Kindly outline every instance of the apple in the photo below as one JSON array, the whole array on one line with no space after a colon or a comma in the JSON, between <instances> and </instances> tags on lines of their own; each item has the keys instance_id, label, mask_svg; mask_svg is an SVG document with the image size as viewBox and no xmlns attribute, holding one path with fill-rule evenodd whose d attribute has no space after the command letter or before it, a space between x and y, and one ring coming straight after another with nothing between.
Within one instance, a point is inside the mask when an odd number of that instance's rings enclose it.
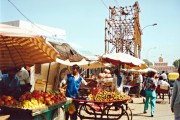
<instances>
[{"instance_id":1,"label":"apple","mask_svg":"<svg viewBox=\"0 0 180 120\"><path fill-rule=\"evenodd\" d=\"M5 101L5 105L10 105L10 102L9 101Z\"/></svg>"},{"instance_id":2,"label":"apple","mask_svg":"<svg viewBox=\"0 0 180 120\"><path fill-rule=\"evenodd\" d=\"M13 100L9 100L10 105L14 104L14 101Z\"/></svg>"},{"instance_id":3,"label":"apple","mask_svg":"<svg viewBox=\"0 0 180 120\"><path fill-rule=\"evenodd\" d=\"M0 106L3 106L5 103L2 99L0 102Z\"/></svg>"},{"instance_id":4,"label":"apple","mask_svg":"<svg viewBox=\"0 0 180 120\"><path fill-rule=\"evenodd\" d=\"M44 97L48 97L49 95L49 94L45 92L43 95Z\"/></svg>"},{"instance_id":5,"label":"apple","mask_svg":"<svg viewBox=\"0 0 180 120\"><path fill-rule=\"evenodd\" d=\"M7 99L6 98L6 96L4 95L0 98L3 100Z\"/></svg>"},{"instance_id":6,"label":"apple","mask_svg":"<svg viewBox=\"0 0 180 120\"><path fill-rule=\"evenodd\" d=\"M11 101L10 100L13 98L11 96L7 96L7 100Z\"/></svg>"}]
</instances>

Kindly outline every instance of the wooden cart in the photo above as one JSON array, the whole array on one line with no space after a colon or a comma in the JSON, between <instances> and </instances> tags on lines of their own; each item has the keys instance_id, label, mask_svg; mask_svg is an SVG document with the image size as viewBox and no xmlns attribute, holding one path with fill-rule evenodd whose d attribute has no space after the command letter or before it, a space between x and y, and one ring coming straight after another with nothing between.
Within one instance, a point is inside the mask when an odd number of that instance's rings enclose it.
<instances>
[{"instance_id":1,"label":"wooden cart","mask_svg":"<svg viewBox=\"0 0 180 120\"><path fill-rule=\"evenodd\" d=\"M91 120L89 119L96 120L114 120L120 120L118 119L127 120L132 120L132 112L130 108L128 106L128 102L127 104L128 99L124 100L104 101L95 101L85 100L77 99L73 99L73 101L77 102L79 106L78 113L78 117L82 120L82 119L86 119ZM116 109L115 110L115 105L118 108Z\"/></svg>"}]
</instances>

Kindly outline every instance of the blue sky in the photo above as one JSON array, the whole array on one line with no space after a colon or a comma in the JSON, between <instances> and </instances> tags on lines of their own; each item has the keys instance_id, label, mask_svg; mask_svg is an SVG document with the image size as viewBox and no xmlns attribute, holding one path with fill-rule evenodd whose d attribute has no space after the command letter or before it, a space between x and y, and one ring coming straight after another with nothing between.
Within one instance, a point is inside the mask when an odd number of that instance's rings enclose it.
<instances>
[{"instance_id":1,"label":"blue sky","mask_svg":"<svg viewBox=\"0 0 180 120\"><path fill-rule=\"evenodd\" d=\"M104 37L105 19L108 18L109 12L107 8L109 6L117 6L117 2L119 6L129 6L134 4L137 0L50 0L11 0L25 16L35 23L59 28L66 30L66 41L74 43L72 44L77 44L80 49L88 50L95 54L99 54L100 55L104 53ZM141 12L140 13L140 22L141 28L154 23L156 23L159 25L152 27L153 26L143 29L141 58L148 58L152 62L156 62L162 53L165 62L166 61L170 63L168 64L172 66L172 62L177 59L180 59L180 22L180 13L179 15L180 7L180 0L138 0ZM3 22L17 20L26 20L12 5L8 0L0 0L0 22Z\"/></svg>"}]
</instances>

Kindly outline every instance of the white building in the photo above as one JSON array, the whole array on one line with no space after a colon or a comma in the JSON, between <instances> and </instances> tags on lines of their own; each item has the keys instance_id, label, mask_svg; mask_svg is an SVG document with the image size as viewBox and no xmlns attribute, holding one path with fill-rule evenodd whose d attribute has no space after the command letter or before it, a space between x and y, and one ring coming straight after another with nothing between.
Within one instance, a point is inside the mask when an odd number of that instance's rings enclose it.
<instances>
[{"instance_id":1,"label":"white building","mask_svg":"<svg viewBox=\"0 0 180 120\"><path fill-rule=\"evenodd\" d=\"M15 26L20 28L27 29L29 31L33 31L31 32L35 33L39 35L42 35L44 37L49 41L63 42L62 41L62 40L66 40L66 31L62 29L58 28L51 27L43 25L37 24L33 24L30 22L25 21L21 20L18 20L14 21L2 22L2 24L5 24Z\"/></svg>"}]
</instances>

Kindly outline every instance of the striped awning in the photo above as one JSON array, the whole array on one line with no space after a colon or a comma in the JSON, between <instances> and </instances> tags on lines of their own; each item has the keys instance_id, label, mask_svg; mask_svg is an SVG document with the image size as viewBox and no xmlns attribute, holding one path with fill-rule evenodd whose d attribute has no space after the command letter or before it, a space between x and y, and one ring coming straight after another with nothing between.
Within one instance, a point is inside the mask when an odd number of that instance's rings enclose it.
<instances>
[{"instance_id":1,"label":"striped awning","mask_svg":"<svg viewBox=\"0 0 180 120\"><path fill-rule=\"evenodd\" d=\"M25 66L31 66L35 64L38 64L52 62L56 60L58 53L51 45L47 44L44 38L40 36L36 36L33 34L25 30L15 27L10 26L4 27L7 25L0 25L0 70L15 68ZM17 34L14 33L18 32L17 33ZM9 28L9 32L8 30ZM14 28L14 32L13 30Z\"/></svg>"}]
</instances>

